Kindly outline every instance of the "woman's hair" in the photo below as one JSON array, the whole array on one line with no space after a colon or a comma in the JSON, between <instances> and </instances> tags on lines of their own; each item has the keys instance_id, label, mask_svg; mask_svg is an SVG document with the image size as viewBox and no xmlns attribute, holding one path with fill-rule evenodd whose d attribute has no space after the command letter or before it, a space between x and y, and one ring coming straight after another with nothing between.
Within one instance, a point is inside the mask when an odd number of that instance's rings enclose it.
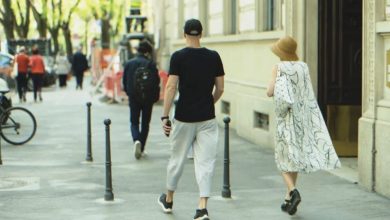
<instances>
[{"instance_id":1,"label":"woman's hair","mask_svg":"<svg viewBox=\"0 0 390 220\"><path fill-rule=\"evenodd\" d=\"M39 51L38 47L33 47L32 50L32 54L37 55L35 54L39 54Z\"/></svg>"}]
</instances>

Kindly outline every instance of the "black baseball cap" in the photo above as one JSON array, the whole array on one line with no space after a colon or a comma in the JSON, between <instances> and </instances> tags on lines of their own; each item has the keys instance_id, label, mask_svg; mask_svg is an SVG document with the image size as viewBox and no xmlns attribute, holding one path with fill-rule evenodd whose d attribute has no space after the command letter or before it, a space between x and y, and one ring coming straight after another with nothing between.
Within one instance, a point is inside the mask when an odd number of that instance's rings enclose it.
<instances>
[{"instance_id":1,"label":"black baseball cap","mask_svg":"<svg viewBox=\"0 0 390 220\"><path fill-rule=\"evenodd\" d=\"M201 34L203 29L200 21L196 19L190 19L186 21L184 27L184 32L185 34L193 36L197 36Z\"/></svg>"}]
</instances>

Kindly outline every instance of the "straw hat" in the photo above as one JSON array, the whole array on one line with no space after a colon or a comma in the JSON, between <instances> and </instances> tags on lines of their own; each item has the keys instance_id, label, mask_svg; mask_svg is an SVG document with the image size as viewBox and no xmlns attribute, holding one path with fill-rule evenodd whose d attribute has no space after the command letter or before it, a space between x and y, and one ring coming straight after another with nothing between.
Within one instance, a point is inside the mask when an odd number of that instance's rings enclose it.
<instances>
[{"instance_id":1,"label":"straw hat","mask_svg":"<svg viewBox=\"0 0 390 220\"><path fill-rule=\"evenodd\" d=\"M271 49L273 53L281 58L281 60L295 61L299 59L296 53L297 45L296 41L292 38L288 36L281 38L271 47Z\"/></svg>"}]
</instances>

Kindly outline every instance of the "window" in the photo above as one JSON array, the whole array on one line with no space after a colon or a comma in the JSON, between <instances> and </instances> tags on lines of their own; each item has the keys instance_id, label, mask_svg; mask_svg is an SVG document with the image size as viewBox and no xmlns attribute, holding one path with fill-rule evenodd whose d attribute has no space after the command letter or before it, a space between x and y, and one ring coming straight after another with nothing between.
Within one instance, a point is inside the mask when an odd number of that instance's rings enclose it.
<instances>
[{"instance_id":1,"label":"window","mask_svg":"<svg viewBox=\"0 0 390 220\"><path fill-rule=\"evenodd\" d=\"M167 10L166 13L171 13L172 11L179 12L176 16L172 16L172 18L173 18L171 23L167 22L166 27L167 33L173 33L172 36L175 39L179 38L179 23L181 14L180 11L181 9L180 4L180 0L174 0L173 3L170 3L169 8L171 8L171 10ZM170 17L169 14L166 14L167 17Z\"/></svg>"},{"instance_id":2,"label":"window","mask_svg":"<svg viewBox=\"0 0 390 220\"><path fill-rule=\"evenodd\" d=\"M204 36L226 35L243 33L279 30L283 29L285 17L285 0L204 0L200 1L192 0L182 0L184 3L184 18L194 17L200 19L204 27Z\"/></svg>"},{"instance_id":3,"label":"window","mask_svg":"<svg viewBox=\"0 0 390 220\"><path fill-rule=\"evenodd\" d=\"M267 114L262 113L254 111L254 127L256 128L260 128L266 130L270 129L269 128L269 115Z\"/></svg>"},{"instance_id":4,"label":"window","mask_svg":"<svg viewBox=\"0 0 390 220\"><path fill-rule=\"evenodd\" d=\"M263 16L259 19L264 19L263 26L262 30L266 31L279 30L283 29L285 24L285 1L283 0L265 0L264 4L265 6L264 16Z\"/></svg>"},{"instance_id":5,"label":"window","mask_svg":"<svg viewBox=\"0 0 390 220\"><path fill-rule=\"evenodd\" d=\"M256 27L255 19L256 15L255 4L255 0L239 0L238 8L239 24L239 32L242 33L242 32L255 31Z\"/></svg>"},{"instance_id":6,"label":"window","mask_svg":"<svg viewBox=\"0 0 390 220\"><path fill-rule=\"evenodd\" d=\"M184 0L184 21L185 21L192 18L199 19L199 9L198 0Z\"/></svg>"},{"instance_id":7,"label":"window","mask_svg":"<svg viewBox=\"0 0 390 220\"><path fill-rule=\"evenodd\" d=\"M224 114L230 115L230 103L226 101L221 101L221 112Z\"/></svg>"},{"instance_id":8,"label":"window","mask_svg":"<svg viewBox=\"0 0 390 220\"><path fill-rule=\"evenodd\" d=\"M223 26L224 28L223 15L224 1L222 0L209 0L208 3L208 22L209 20L208 27L208 33L211 35L219 35L223 34Z\"/></svg>"},{"instance_id":9,"label":"window","mask_svg":"<svg viewBox=\"0 0 390 220\"><path fill-rule=\"evenodd\" d=\"M275 1L273 0L267 0L267 4L266 21L266 26L265 30L274 30L274 5Z\"/></svg>"}]
</instances>

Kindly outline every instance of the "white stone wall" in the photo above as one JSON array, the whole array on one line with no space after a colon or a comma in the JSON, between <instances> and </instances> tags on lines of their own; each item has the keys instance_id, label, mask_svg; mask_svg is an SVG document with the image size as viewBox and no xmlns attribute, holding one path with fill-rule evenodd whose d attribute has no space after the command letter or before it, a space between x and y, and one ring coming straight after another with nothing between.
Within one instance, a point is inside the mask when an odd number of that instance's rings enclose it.
<instances>
[{"instance_id":1,"label":"white stone wall","mask_svg":"<svg viewBox=\"0 0 390 220\"><path fill-rule=\"evenodd\" d=\"M387 60L386 53L390 48L390 21L386 21L386 0L363 0L363 86L362 109L362 116L359 121L359 154L358 158L359 172L359 183L368 189L373 190L390 198L390 172L388 172L390 161L390 146L389 142L390 138L390 89L387 85L386 81L387 67Z\"/></svg>"}]
</instances>

